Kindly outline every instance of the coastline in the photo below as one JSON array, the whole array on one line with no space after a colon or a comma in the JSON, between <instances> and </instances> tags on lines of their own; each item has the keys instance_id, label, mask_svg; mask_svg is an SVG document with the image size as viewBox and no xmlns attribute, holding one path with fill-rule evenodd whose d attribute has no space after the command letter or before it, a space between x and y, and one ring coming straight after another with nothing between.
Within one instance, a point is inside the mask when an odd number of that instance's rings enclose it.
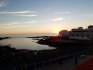
<instances>
[{"instance_id":1,"label":"coastline","mask_svg":"<svg viewBox=\"0 0 93 70\"><path fill-rule=\"evenodd\" d=\"M87 46L86 45L90 46L88 45L93 45L93 42L89 40L80 40L70 39L66 39L62 38L55 36L57 37L49 37L40 39L37 43L42 44L53 46L56 46L54 45L59 46L85 46L83 45Z\"/></svg>"},{"instance_id":2,"label":"coastline","mask_svg":"<svg viewBox=\"0 0 93 70\"><path fill-rule=\"evenodd\" d=\"M47 66L54 64L62 64L64 60L65 61L68 62L68 60L73 59L74 65L74 66L77 65L77 61L76 63L75 60L78 60L83 54L84 56L93 54L93 46L91 45L92 46L86 45L80 45L80 44L78 45L74 44L73 47L71 42L73 42L73 40L70 41L71 45L68 46L68 45L65 46L64 44L68 44L67 43L67 39L63 40L65 43L63 43L63 46L60 41L60 45L59 43L59 39L58 41L57 37L55 41L53 38L52 36L52 41L51 41L53 45L50 45L56 47L56 49L50 50L37 50L39 51L35 50L28 50L24 49L23 51L23 49L19 49L19 50L14 48L8 47L7 49L7 46L2 48L0 52L2 55L1 57L0 55L0 60L1 58L0 62L4 64L0 64L1 66L6 65L5 67L8 69L7 64L9 65L9 69L10 68L13 70L13 67L17 68L21 69L19 68L24 68L26 64L26 68L29 68L29 65L31 69L34 70L35 70L35 66L36 68L37 69L41 68L41 69ZM49 37L44 38L40 38L39 40L43 40L41 39L45 40L43 41L44 43L47 38L50 39L49 38ZM49 41L46 41L46 43L47 42ZM37 40L39 39L35 39ZM68 41L69 43L69 40Z\"/></svg>"},{"instance_id":3,"label":"coastline","mask_svg":"<svg viewBox=\"0 0 93 70\"><path fill-rule=\"evenodd\" d=\"M7 67L7 69L11 68L13 70L13 67L18 68L24 68L26 64L28 69L29 64L31 68L31 69L36 70L34 69L36 64L37 68L36 66L37 69L41 68L42 69L47 66L54 65L55 67L56 63L58 65L62 64L63 66L63 61L69 62L67 61L73 59L74 64L73 65L73 66L77 65L75 62L75 57L79 57L77 59L78 61L81 56L82 55L86 55L84 56L89 55L90 55L92 54L87 51L81 52L77 51L77 53L72 52L72 54L69 50L68 52L66 49L61 50L63 49L48 50L42 50L38 51L34 50L35 51L30 50L26 50L18 49L20 50L13 48L12 48L8 46L1 46L0 49L1 51L0 52L2 56L0 56L0 60L1 58L0 63L1 66L5 65L5 68L8 63L9 67Z\"/></svg>"},{"instance_id":4,"label":"coastline","mask_svg":"<svg viewBox=\"0 0 93 70\"><path fill-rule=\"evenodd\" d=\"M9 37L0 37L0 40L11 38Z\"/></svg>"}]
</instances>

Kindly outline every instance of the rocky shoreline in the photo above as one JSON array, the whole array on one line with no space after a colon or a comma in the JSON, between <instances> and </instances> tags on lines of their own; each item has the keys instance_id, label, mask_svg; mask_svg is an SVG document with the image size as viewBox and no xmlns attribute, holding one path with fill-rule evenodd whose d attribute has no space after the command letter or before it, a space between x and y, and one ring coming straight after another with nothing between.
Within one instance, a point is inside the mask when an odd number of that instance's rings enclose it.
<instances>
[{"instance_id":1,"label":"rocky shoreline","mask_svg":"<svg viewBox=\"0 0 93 70\"><path fill-rule=\"evenodd\" d=\"M11 46L10 45L4 46L0 45L0 67L1 65L0 70L36 70L36 69L44 67L51 64L58 63L60 64L61 62L61 65L64 60L68 60L74 58L75 60L76 66L77 64L76 58L79 59L76 57L81 57L79 56L84 55L89 54L87 55L93 54L93 46L91 45L77 45L79 46L75 45L77 46L73 45L72 47L72 43L69 47L68 45L66 46L62 46L62 45L61 41L60 44L58 39L60 38L55 37L57 38L52 37L51 40L47 41L47 39L50 39L48 37L44 38L43 38L39 40L38 42L38 44L40 40L42 40L42 41L45 45L45 40L46 42L47 46L48 45L47 43L51 42L50 41L53 43L49 45L56 47L56 49L50 50L33 50L19 49L11 48ZM65 41L66 39L63 41L66 42L67 42L67 41ZM71 43L72 42L74 41L70 41ZM68 42L69 42L69 39L68 41Z\"/></svg>"},{"instance_id":2,"label":"rocky shoreline","mask_svg":"<svg viewBox=\"0 0 93 70\"><path fill-rule=\"evenodd\" d=\"M11 38L9 37L0 37L0 40Z\"/></svg>"},{"instance_id":3,"label":"rocky shoreline","mask_svg":"<svg viewBox=\"0 0 93 70\"><path fill-rule=\"evenodd\" d=\"M36 43L43 44L57 47L60 46L83 46L86 45L84 46L88 45L86 46L93 45L93 41L85 40L79 40L69 39L65 38L67 39L59 37L55 36L57 37L49 37L41 39Z\"/></svg>"},{"instance_id":4,"label":"rocky shoreline","mask_svg":"<svg viewBox=\"0 0 93 70\"><path fill-rule=\"evenodd\" d=\"M43 66L43 61L44 63L45 66L54 63L52 64L57 63L62 63L62 61L77 57L83 54L89 54L93 53L92 51L93 47L92 46L90 47L83 47L85 46L81 47L73 47L73 46L71 47L67 46L69 47L64 47L60 49L48 50L39 50L41 51L33 50L28 50L18 49L12 48L9 46L0 46L0 67L1 65L0 69L3 70L8 70L6 69L10 70L14 70L15 67L15 70L25 70L27 69L23 69L25 66L26 64L28 69L26 70L33 69L31 70L35 70L35 63L37 66L36 68L39 68ZM29 67L30 64L30 68Z\"/></svg>"}]
</instances>

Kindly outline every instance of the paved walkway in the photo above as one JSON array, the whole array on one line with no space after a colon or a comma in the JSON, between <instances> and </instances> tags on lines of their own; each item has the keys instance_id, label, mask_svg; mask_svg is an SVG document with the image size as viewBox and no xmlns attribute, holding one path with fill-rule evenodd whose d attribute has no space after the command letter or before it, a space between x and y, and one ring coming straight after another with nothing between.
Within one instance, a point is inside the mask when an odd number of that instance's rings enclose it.
<instances>
[{"instance_id":1,"label":"paved walkway","mask_svg":"<svg viewBox=\"0 0 93 70\"><path fill-rule=\"evenodd\" d=\"M90 59L91 58L93 62L93 56L84 56L86 57L81 57L78 61L79 66L77 67L75 67L75 64L73 59L72 59L68 61L64 61L63 64L55 63L56 64L51 64L47 66L46 66L43 68L36 69L39 70L80 70L80 69L77 69L80 65L82 65L83 62L85 65L86 60ZM81 69L81 70L90 70L88 69ZM91 69L93 70L93 68ZM93 65L93 64L92 63L92 65Z\"/></svg>"},{"instance_id":2,"label":"paved walkway","mask_svg":"<svg viewBox=\"0 0 93 70\"><path fill-rule=\"evenodd\" d=\"M93 56L91 57L84 62L78 66L72 69L75 70L93 70Z\"/></svg>"}]
</instances>

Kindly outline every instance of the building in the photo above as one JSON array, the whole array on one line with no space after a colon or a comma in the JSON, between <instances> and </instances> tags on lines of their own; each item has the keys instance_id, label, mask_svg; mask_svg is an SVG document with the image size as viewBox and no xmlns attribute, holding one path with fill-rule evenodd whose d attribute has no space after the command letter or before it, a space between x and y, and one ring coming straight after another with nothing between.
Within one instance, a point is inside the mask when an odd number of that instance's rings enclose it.
<instances>
[{"instance_id":1,"label":"building","mask_svg":"<svg viewBox=\"0 0 93 70\"><path fill-rule=\"evenodd\" d=\"M66 30L62 30L60 31L58 36L63 37L69 36L68 35L69 32Z\"/></svg>"},{"instance_id":2,"label":"building","mask_svg":"<svg viewBox=\"0 0 93 70\"><path fill-rule=\"evenodd\" d=\"M80 28L73 29L70 31L69 32L69 36L68 34L69 38L69 39L73 39L84 40L93 40L93 25L92 25L88 26L88 27L89 28L83 29L83 27L78 27Z\"/></svg>"}]
</instances>

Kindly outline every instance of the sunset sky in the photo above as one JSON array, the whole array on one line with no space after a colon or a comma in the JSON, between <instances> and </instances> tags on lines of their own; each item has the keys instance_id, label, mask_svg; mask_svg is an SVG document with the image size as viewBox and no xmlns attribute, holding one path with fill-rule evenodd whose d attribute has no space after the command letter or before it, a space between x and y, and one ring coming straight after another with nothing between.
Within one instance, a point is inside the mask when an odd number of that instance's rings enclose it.
<instances>
[{"instance_id":1,"label":"sunset sky","mask_svg":"<svg viewBox=\"0 0 93 70\"><path fill-rule=\"evenodd\" d=\"M64 29L69 30L73 28L76 28L81 26L85 28L89 25L93 25L93 0L0 0L0 34L20 34L37 33L57 33L59 31Z\"/></svg>"}]
</instances>

